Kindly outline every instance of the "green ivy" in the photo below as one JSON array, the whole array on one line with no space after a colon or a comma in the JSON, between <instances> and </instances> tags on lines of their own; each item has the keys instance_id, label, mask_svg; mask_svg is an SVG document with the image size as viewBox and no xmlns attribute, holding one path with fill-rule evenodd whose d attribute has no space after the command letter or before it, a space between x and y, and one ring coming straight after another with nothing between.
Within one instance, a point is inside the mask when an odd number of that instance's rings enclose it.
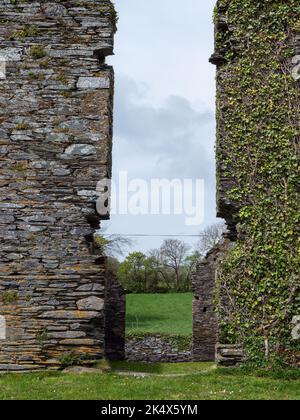
<instances>
[{"instance_id":1,"label":"green ivy","mask_svg":"<svg viewBox=\"0 0 300 420\"><path fill-rule=\"evenodd\" d=\"M292 341L292 317L300 314L300 264L299 145L300 127L299 123L300 85L291 76L292 65L291 59L296 53L292 44L300 28L300 0L218 0L216 16L221 10L226 16L229 29L217 32L217 50L224 55L226 62L218 71L218 141L217 154L224 170L222 176L232 178L235 186L228 192L228 201L236 203L240 210L236 216L239 238L233 249L229 251L220 268L218 277L219 315L221 326L221 342L244 344L251 359L263 359L267 357L279 357L289 362L300 362L299 343Z\"/></svg>"}]
</instances>

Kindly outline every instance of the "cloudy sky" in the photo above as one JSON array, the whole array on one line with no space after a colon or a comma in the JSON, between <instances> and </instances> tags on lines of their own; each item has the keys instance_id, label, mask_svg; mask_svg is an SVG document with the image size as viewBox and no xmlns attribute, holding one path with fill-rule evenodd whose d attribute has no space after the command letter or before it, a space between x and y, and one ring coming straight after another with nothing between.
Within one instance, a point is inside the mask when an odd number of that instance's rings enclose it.
<instances>
[{"instance_id":1,"label":"cloudy sky","mask_svg":"<svg viewBox=\"0 0 300 420\"><path fill-rule=\"evenodd\" d=\"M115 56L108 60L114 66L116 77L113 163L114 167L114 178L117 182L120 171L127 171L129 180L138 178L149 182L151 178L182 179L204 179L205 184L204 217L203 223L193 226L186 226L185 215L113 215L107 226L107 233L128 234L173 235L193 235L198 233L207 225L215 222L215 171L214 152L215 130L214 104L215 100L215 68L207 61L213 50L213 28L212 19L215 0L189 0L183 4L181 0L114 0L119 16L119 22L115 45ZM152 236L143 238L135 238L132 249L145 251L161 245L163 238ZM191 244L195 242L196 238L182 238Z\"/></svg>"}]
</instances>

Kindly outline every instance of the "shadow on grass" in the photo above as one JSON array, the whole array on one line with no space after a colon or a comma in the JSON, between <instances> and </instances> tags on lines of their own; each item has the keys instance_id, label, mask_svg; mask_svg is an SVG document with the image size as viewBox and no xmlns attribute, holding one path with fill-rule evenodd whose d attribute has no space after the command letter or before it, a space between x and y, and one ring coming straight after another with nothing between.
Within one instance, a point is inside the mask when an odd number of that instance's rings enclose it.
<instances>
[{"instance_id":1,"label":"shadow on grass","mask_svg":"<svg viewBox=\"0 0 300 420\"><path fill-rule=\"evenodd\" d=\"M123 361L125 362L115 362L111 363L112 371L132 372L141 373L149 373L162 374L164 371L164 367L163 365L158 363L152 364L144 362L129 362Z\"/></svg>"},{"instance_id":2,"label":"shadow on grass","mask_svg":"<svg viewBox=\"0 0 300 420\"><path fill-rule=\"evenodd\" d=\"M115 362L111 363L112 372L133 373L141 373L168 376L176 375L181 376L191 376L215 371L215 364L210 362L194 362L172 363L156 363L134 362L123 361L121 362Z\"/></svg>"}]
</instances>

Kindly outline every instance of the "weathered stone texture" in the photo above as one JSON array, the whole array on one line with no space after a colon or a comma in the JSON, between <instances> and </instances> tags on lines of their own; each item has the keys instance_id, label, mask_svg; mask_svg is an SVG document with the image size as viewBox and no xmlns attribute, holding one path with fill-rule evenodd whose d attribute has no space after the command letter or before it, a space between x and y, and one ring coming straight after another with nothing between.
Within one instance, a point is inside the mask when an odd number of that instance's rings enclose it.
<instances>
[{"instance_id":1,"label":"weathered stone texture","mask_svg":"<svg viewBox=\"0 0 300 420\"><path fill-rule=\"evenodd\" d=\"M134 362L161 363L176 363L191 362L193 359L191 349L181 349L177 342L176 337L160 335L161 334L154 334L152 335L147 335L143 337L132 337L126 339L126 360Z\"/></svg>"},{"instance_id":2,"label":"weathered stone texture","mask_svg":"<svg viewBox=\"0 0 300 420\"><path fill-rule=\"evenodd\" d=\"M240 346L226 344L228 345L221 344L217 344L216 347L216 361L219 365L227 367L234 366L241 363L246 360L245 359L245 354L243 350Z\"/></svg>"},{"instance_id":3,"label":"weathered stone texture","mask_svg":"<svg viewBox=\"0 0 300 420\"><path fill-rule=\"evenodd\" d=\"M70 351L81 354L84 358L92 360L104 356L105 259L93 254L93 231L99 226L100 218L95 211L95 189L98 181L111 176L113 70L104 64L104 58L113 51L114 25L111 4L108 0L86 0L82 2L70 0L64 3L43 1L19 2L0 1L0 55L6 58L6 78L0 81L0 294L1 303L0 315L5 316L7 324L7 339L0 341L0 370L22 370L59 366L59 357Z\"/></svg>"},{"instance_id":4,"label":"weathered stone texture","mask_svg":"<svg viewBox=\"0 0 300 420\"><path fill-rule=\"evenodd\" d=\"M114 361L125 360L125 332L126 310L126 296L124 288L120 285L115 277L112 273L108 273L106 285L105 325L105 355L108 360Z\"/></svg>"},{"instance_id":5,"label":"weathered stone texture","mask_svg":"<svg viewBox=\"0 0 300 420\"><path fill-rule=\"evenodd\" d=\"M216 245L198 265L193 278L193 361L215 361L215 349L218 339L218 325L217 316L215 312L214 295L216 283L216 274L219 261L228 245L228 240Z\"/></svg>"}]
</instances>

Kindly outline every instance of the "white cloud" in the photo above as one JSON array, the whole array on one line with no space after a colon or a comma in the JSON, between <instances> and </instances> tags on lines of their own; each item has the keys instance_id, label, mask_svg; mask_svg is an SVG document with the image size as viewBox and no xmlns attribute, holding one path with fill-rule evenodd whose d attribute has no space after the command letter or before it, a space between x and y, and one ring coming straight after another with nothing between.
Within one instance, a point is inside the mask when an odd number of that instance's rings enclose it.
<instances>
[{"instance_id":1,"label":"white cloud","mask_svg":"<svg viewBox=\"0 0 300 420\"><path fill-rule=\"evenodd\" d=\"M206 185L206 216L204 225L192 228L184 226L184 216L114 216L109 223L109 231L114 233L195 234L205 225L215 221L215 176L214 145L215 133L214 110L215 93L214 68L208 63L208 59L213 50L213 31L212 16L215 0L190 0L183 5L180 0L116 0L115 3L120 16L119 29L116 40L115 56L109 60L114 67L116 75L114 146L113 165L115 178L119 170L128 170L130 178L166 177L170 179L179 177L204 178ZM135 248L145 250L161 245L161 240L156 238L138 239Z\"/></svg>"}]
</instances>

